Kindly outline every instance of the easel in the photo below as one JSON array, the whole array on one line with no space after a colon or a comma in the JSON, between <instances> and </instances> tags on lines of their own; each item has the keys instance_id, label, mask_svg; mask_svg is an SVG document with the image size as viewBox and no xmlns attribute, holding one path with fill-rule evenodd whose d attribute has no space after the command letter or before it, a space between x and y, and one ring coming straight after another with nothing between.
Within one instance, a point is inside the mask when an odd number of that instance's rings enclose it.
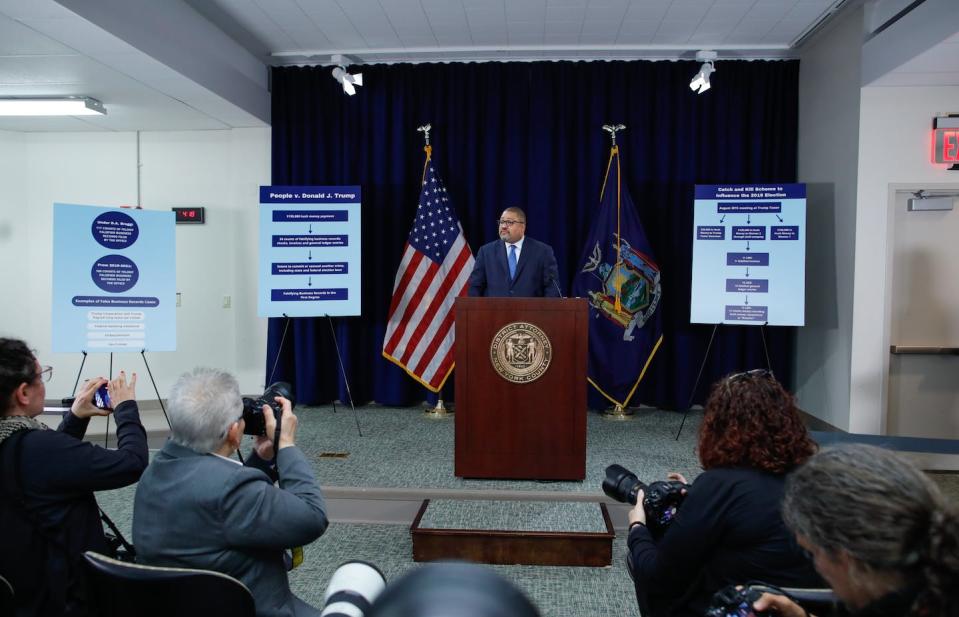
<instances>
[{"instance_id":1,"label":"easel","mask_svg":"<svg viewBox=\"0 0 959 617\"><path fill-rule=\"evenodd\" d=\"M332 319L329 314L324 314L328 322L340 369L346 388L351 409L359 436L363 436L356 412L354 403L344 365L333 325ZM273 383L273 378L275 374L292 318L285 313L282 313L285 320L284 330L276 354L273 367L266 385ZM332 405L333 413L336 414L336 403L334 398Z\"/></svg>"},{"instance_id":2,"label":"easel","mask_svg":"<svg viewBox=\"0 0 959 617\"><path fill-rule=\"evenodd\" d=\"M169 427L172 428L157 386L145 355L145 349L141 349L140 353L152 384L165 419ZM77 389L84 365L88 355L87 350L82 350L82 360L77 375L71 396L75 399ZM104 447L108 447L110 415L106 415L106 427L104 437ZM109 352L109 358L108 379L112 381L113 373L113 352Z\"/></svg>"},{"instance_id":3,"label":"easel","mask_svg":"<svg viewBox=\"0 0 959 617\"><path fill-rule=\"evenodd\" d=\"M714 339L716 333L721 323L716 323L713 326L710 338L698 373L687 404L684 413L683 418L675 439L677 441L679 439L699 385ZM768 370L772 370L771 363L766 338L765 329L769 322L765 322L759 326L761 334L764 353Z\"/></svg>"}]
</instances>

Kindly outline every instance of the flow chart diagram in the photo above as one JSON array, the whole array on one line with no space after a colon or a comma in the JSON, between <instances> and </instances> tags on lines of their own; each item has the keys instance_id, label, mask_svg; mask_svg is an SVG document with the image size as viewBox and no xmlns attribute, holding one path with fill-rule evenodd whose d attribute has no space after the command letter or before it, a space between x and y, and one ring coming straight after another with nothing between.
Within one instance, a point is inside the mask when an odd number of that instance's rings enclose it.
<instances>
[{"instance_id":1,"label":"flow chart diagram","mask_svg":"<svg viewBox=\"0 0 959 617\"><path fill-rule=\"evenodd\" d=\"M260 186L260 272L258 312L260 316L343 316L360 314L360 299L361 195L359 186Z\"/></svg>"},{"instance_id":2,"label":"flow chart diagram","mask_svg":"<svg viewBox=\"0 0 959 617\"><path fill-rule=\"evenodd\" d=\"M805 241L806 188L804 184L756 184L696 185L694 207L693 260L690 321L694 323L760 325L804 325Z\"/></svg>"}]
</instances>

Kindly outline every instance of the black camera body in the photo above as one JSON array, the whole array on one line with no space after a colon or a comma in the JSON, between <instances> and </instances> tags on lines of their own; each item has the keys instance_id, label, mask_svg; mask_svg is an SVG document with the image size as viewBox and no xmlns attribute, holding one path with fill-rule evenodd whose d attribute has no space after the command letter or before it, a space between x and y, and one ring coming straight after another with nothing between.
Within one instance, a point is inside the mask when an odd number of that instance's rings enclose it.
<instances>
[{"instance_id":1,"label":"black camera body","mask_svg":"<svg viewBox=\"0 0 959 617\"><path fill-rule=\"evenodd\" d=\"M291 401L291 408L294 404L294 398L291 385L285 382L273 382L260 397L254 399L243 397L243 409L242 416L245 423L244 434L256 436L266 435L266 425L262 407L267 404L272 410L277 423L277 432L279 431L283 406L273 398L277 396L281 396Z\"/></svg>"},{"instance_id":2,"label":"black camera body","mask_svg":"<svg viewBox=\"0 0 959 617\"><path fill-rule=\"evenodd\" d=\"M611 498L622 503L636 504L639 490L644 490L643 506L647 519L646 524L654 538L662 537L685 498L685 491L689 488L688 484L678 481L656 481L647 485L640 481L636 475L620 465L615 464L607 467L602 485L604 493Z\"/></svg>"},{"instance_id":3,"label":"black camera body","mask_svg":"<svg viewBox=\"0 0 959 617\"><path fill-rule=\"evenodd\" d=\"M705 617L772 617L774 613L767 611L756 611L753 607L753 603L759 599L764 592L783 593L775 588L751 585L743 586L730 585L720 590L713 595L709 606L704 613Z\"/></svg>"}]
</instances>

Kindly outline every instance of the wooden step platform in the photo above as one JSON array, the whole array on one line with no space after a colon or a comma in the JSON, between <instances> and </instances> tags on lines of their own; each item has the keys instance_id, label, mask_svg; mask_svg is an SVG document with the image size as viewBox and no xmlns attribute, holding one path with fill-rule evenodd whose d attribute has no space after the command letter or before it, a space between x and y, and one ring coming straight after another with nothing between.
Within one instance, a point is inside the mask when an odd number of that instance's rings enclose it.
<instances>
[{"instance_id":1,"label":"wooden step platform","mask_svg":"<svg viewBox=\"0 0 959 617\"><path fill-rule=\"evenodd\" d=\"M490 564L606 567L612 564L612 544L615 534L605 504L584 502L536 501L428 500L423 502L411 528L414 561L459 560Z\"/></svg>"}]
</instances>

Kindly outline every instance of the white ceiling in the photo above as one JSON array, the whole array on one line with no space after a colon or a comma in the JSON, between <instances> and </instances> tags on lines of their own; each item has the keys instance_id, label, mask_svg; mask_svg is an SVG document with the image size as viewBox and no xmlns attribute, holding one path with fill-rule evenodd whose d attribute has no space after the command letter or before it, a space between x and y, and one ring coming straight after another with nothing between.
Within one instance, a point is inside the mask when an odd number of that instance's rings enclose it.
<instances>
[{"instance_id":1,"label":"white ceiling","mask_svg":"<svg viewBox=\"0 0 959 617\"><path fill-rule=\"evenodd\" d=\"M588 57L674 57L703 48L724 50L726 57L770 57L788 52L803 33L827 15L838 0L187 0L216 21L232 20L234 29L241 29L262 48L274 53L271 63L278 64L318 59L333 53L346 53L364 62L469 59L473 60Z\"/></svg>"},{"instance_id":2,"label":"white ceiling","mask_svg":"<svg viewBox=\"0 0 959 617\"><path fill-rule=\"evenodd\" d=\"M109 111L106 117L30 118L0 118L0 130L30 131L171 130L265 126L269 121L268 65L311 63L328 64L332 53L348 54L354 62L523 60L534 59L693 58L697 49L717 50L721 58L796 57L805 34L829 18L836 9L873 1L896 7L901 0L0 0L0 95L87 95L101 100ZM959 34L889 70L875 85L959 83ZM926 0L951 3L959 0Z\"/></svg>"},{"instance_id":3,"label":"white ceiling","mask_svg":"<svg viewBox=\"0 0 959 617\"><path fill-rule=\"evenodd\" d=\"M938 85L959 85L959 33L956 33L940 43L916 56L872 82L870 86L915 86Z\"/></svg>"}]
</instances>

